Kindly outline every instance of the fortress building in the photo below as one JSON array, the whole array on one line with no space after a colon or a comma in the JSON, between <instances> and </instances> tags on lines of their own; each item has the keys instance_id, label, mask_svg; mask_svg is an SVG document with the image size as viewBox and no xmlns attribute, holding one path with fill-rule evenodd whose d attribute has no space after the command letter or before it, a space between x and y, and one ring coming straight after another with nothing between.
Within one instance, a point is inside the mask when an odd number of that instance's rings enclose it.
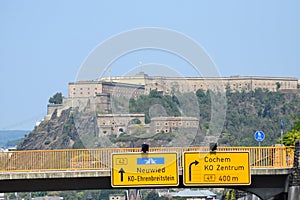
<instances>
[{"instance_id":1,"label":"fortress building","mask_svg":"<svg viewBox=\"0 0 300 200\"><path fill-rule=\"evenodd\" d=\"M109 93L118 96L131 97L136 98L142 94L148 94L152 90L162 91L165 94L169 94L173 92L179 92L183 93L190 92L196 92L198 89L218 91L224 92L227 87L232 91L242 91L249 92L259 88L271 91L286 90L296 90L298 85L298 78L280 77L270 77L248 76L215 77L208 78L198 77L171 77L149 76L146 74L138 74L137 76L105 77L97 81L80 81L73 83L69 83L69 98L88 97L95 96L100 93Z\"/></svg>"},{"instance_id":2,"label":"fortress building","mask_svg":"<svg viewBox=\"0 0 300 200\"><path fill-rule=\"evenodd\" d=\"M99 135L112 134L117 134L122 130L126 131L126 129L132 120L139 120L144 125L145 114L129 114L126 110L126 105L128 109L129 98L137 98L144 94L149 94L151 90L156 90L164 94L176 94L176 92L185 93L191 92L194 93L200 89L205 91L210 90L224 92L228 89L234 92L241 91L249 92L259 88L271 91L296 91L300 83L297 78L281 77L240 76L222 77L212 77L208 78L200 77L174 77L152 76L142 73L135 76L105 77L95 81L90 80L73 82L69 83L68 92L68 98L64 98L61 105L48 104L48 114L45 119L50 119L53 112L57 109L57 115L60 115L61 111L70 107L79 109L79 111L88 110L97 113L97 124L99 131ZM197 129L198 125L198 119L188 116L181 118L169 116L171 117L156 117L152 119L148 129L152 132L163 132L167 133L182 127ZM118 106L113 97L120 97L122 106Z\"/></svg>"},{"instance_id":3,"label":"fortress building","mask_svg":"<svg viewBox=\"0 0 300 200\"><path fill-rule=\"evenodd\" d=\"M151 124L150 129L152 132L153 133L161 133L159 132L169 133L173 131L173 130L184 129L193 129L197 130L199 125L198 118L194 117L153 117L155 118L151 118Z\"/></svg>"},{"instance_id":4,"label":"fortress building","mask_svg":"<svg viewBox=\"0 0 300 200\"><path fill-rule=\"evenodd\" d=\"M69 98L93 97L94 97L101 94L112 94L119 97L120 96L129 98L133 97L136 98L142 94L144 94L145 89L144 85L128 83L118 82L114 82L108 81L110 82L102 81L80 81L76 82L73 82L69 83Z\"/></svg>"},{"instance_id":5,"label":"fortress building","mask_svg":"<svg viewBox=\"0 0 300 200\"><path fill-rule=\"evenodd\" d=\"M250 76L242 76L220 77L171 77L153 76L149 76L146 74L139 74L136 76L131 76L104 78L100 79L104 82L110 81L118 83L123 83L132 84L143 85L145 89L145 94L148 94L151 90L155 90L162 91L167 94L173 91L178 91L182 93L191 92L195 92L199 89L216 91L221 90L225 91L227 86L231 91L237 91L241 92L243 90L247 92L252 91L259 88L266 89L270 91L274 91L288 89L297 89L298 82L298 78L282 77L272 77Z\"/></svg>"},{"instance_id":6,"label":"fortress building","mask_svg":"<svg viewBox=\"0 0 300 200\"><path fill-rule=\"evenodd\" d=\"M137 120L142 123L141 124L141 125L145 125L144 123L145 119L145 115L143 114L98 114L97 117L97 122L99 130L99 136L105 135L116 134L120 134L118 133L125 131L123 130L127 130L127 128L131 123L132 120Z\"/></svg>"}]
</instances>

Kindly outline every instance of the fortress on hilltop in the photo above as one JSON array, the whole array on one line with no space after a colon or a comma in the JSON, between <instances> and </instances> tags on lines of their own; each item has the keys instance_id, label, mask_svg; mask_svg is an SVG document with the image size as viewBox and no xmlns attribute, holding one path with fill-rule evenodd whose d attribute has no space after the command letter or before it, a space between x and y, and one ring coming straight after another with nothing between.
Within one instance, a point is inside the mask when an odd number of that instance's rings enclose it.
<instances>
[{"instance_id":1,"label":"fortress on hilltop","mask_svg":"<svg viewBox=\"0 0 300 200\"><path fill-rule=\"evenodd\" d=\"M197 122L197 118L189 116L176 117L156 116L152 119L150 124L145 125L145 116L143 113L137 114L131 114L121 109L114 109L115 97L123 99L128 108L129 99L133 98L137 99L140 95L149 94L151 90L156 90L164 94L189 93L196 93L197 90L201 89L205 91L210 90L215 91L224 92L228 89L233 92L239 92L243 91L248 92L258 89L265 89L271 91L296 91L299 86L299 82L298 78L282 77L240 76L222 77L174 77L152 76L142 73L135 76L128 76L106 77L96 80L90 80L73 82L69 83L68 92L68 97L63 99L63 103L60 105L49 104L46 119L49 119L56 109L59 116L61 111L71 107L80 109L78 111L91 111L95 112L97 117L98 135L117 134L124 131L129 132L133 129L133 120L137 120L149 131L158 133L162 132L168 133L181 127L190 128L196 130L198 126Z\"/></svg>"},{"instance_id":2,"label":"fortress on hilltop","mask_svg":"<svg viewBox=\"0 0 300 200\"><path fill-rule=\"evenodd\" d=\"M213 77L173 77L153 76L149 76L146 74L141 73L135 76L105 77L95 81L81 81L69 83L69 98L84 97L91 97L103 93L110 93L114 92L116 96L123 96L136 98L142 94L148 94L152 90L162 91L165 94L169 94L173 91L177 91L182 93L191 92L195 92L199 89L205 90L224 91L227 87L232 91L242 91L249 92L259 88L271 91L286 90L296 90L298 85L298 78L280 77L272 77L250 76Z\"/></svg>"}]
</instances>

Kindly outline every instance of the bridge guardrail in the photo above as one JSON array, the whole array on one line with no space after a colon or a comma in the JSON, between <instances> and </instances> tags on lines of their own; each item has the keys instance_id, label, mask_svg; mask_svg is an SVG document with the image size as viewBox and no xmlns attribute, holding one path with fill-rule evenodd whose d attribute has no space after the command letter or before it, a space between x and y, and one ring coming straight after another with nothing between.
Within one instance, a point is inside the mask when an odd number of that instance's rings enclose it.
<instances>
[{"instance_id":1,"label":"bridge guardrail","mask_svg":"<svg viewBox=\"0 0 300 200\"><path fill-rule=\"evenodd\" d=\"M31 171L29 172L38 171L45 171L76 170L109 170L111 166L111 154L121 152L140 152L141 148L101 148L99 149L75 149L53 150L30 150L18 151L0 152L0 172L16 172ZM226 152L235 151L250 151L250 168L290 168L293 166L294 152L294 147L274 146L276 147L218 147L218 151ZM150 148L150 152L178 152L178 159L179 167L182 168L182 154L186 151L202 151L209 152L208 147L156 147Z\"/></svg>"}]
</instances>

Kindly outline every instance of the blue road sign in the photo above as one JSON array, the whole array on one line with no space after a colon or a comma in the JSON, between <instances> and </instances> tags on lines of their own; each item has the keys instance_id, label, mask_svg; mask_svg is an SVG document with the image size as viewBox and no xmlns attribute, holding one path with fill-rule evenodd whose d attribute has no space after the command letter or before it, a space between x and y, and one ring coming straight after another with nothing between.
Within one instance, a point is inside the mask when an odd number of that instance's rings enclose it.
<instances>
[{"instance_id":1,"label":"blue road sign","mask_svg":"<svg viewBox=\"0 0 300 200\"><path fill-rule=\"evenodd\" d=\"M263 131L256 131L254 135L254 138L259 142L263 141L265 137L265 135Z\"/></svg>"},{"instance_id":2,"label":"blue road sign","mask_svg":"<svg viewBox=\"0 0 300 200\"><path fill-rule=\"evenodd\" d=\"M137 158L137 164L140 165L145 165L158 164L162 164L166 163L164 161L164 157L155 157L151 158Z\"/></svg>"}]
</instances>

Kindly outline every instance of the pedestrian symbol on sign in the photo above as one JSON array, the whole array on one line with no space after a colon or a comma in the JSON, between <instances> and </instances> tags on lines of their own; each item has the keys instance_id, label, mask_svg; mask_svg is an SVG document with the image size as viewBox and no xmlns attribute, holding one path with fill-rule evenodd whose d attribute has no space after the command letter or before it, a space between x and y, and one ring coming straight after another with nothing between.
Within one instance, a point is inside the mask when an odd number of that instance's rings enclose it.
<instances>
[{"instance_id":1,"label":"pedestrian symbol on sign","mask_svg":"<svg viewBox=\"0 0 300 200\"><path fill-rule=\"evenodd\" d=\"M264 132L262 131L256 131L254 135L254 138L259 142L259 146L260 146L260 142L264 140L265 136Z\"/></svg>"}]
</instances>

